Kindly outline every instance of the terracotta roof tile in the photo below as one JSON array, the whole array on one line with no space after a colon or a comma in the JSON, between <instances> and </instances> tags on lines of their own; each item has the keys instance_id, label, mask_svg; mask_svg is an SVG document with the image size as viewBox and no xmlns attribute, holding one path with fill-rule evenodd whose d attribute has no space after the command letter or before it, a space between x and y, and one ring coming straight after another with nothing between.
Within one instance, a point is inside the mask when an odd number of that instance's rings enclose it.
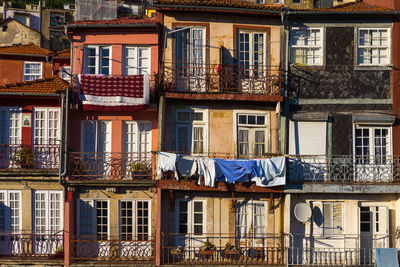
<instances>
[{"instance_id":1,"label":"terracotta roof tile","mask_svg":"<svg viewBox=\"0 0 400 267\"><path fill-rule=\"evenodd\" d=\"M240 0L155 0L154 3L160 5L174 5L197 6L206 6L221 7L244 8L255 9L266 10L279 11L283 10L283 5L269 5L259 4L252 2Z\"/></svg>"},{"instance_id":2,"label":"terracotta roof tile","mask_svg":"<svg viewBox=\"0 0 400 267\"><path fill-rule=\"evenodd\" d=\"M109 20L91 20L75 21L70 24L71 25L94 25L119 24L140 24L144 23L151 24L155 24L160 23L160 21L158 17L147 18L127 17L122 17L124 18L120 18Z\"/></svg>"},{"instance_id":3,"label":"terracotta roof tile","mask_svg":"<svg viewBox=\"0 0 400 267\"><path fill-rule=\"evenodd\" d=\"M65 50L58 51L51 53L51 56L58 58L70 58L70 49L63 49Z\"/></svg>"},{"instance_id":4,"label":"terracotta roof tile","mask_svg":"<svg viewBox=\"0 0 400 267\"><path fill-rule=\"evenodd\" d=\"M40 55L45 56L51 53L52 52L48 50L40 47L32 43L28 44L20 44L9 46L0 46L0 54L14 54L33 55Z\"/></svg>"},{"instance_id":5,"label":"terracotta roof tile","mask_svg":"<svg viewBox=\"0 0 400 267\"><path fill-rule=\"evenodd\" d=\"M19 83L9 84L0 87L0 93L8 92L9 93L26 93L45 94L60 93L65 91L69 83L62 79L57 76L53 76L52 78L42 79Z\"/></svg>"},{"instance_id":6,"label":"terracotta roof tile","mask_svg":"<svg viewBox=\"0 0 400 267\"><path fill-rule=\"evenodd\" d=\"M346 12L350 11L353 12L362 11L360 12L371 11L393 11L393 9L378 6L374 5L370 5L360 1L355 2L347 3L344 4L329 8L321 9L316 9L319 11L331 11Z\"/></svg>"}]
</instances>

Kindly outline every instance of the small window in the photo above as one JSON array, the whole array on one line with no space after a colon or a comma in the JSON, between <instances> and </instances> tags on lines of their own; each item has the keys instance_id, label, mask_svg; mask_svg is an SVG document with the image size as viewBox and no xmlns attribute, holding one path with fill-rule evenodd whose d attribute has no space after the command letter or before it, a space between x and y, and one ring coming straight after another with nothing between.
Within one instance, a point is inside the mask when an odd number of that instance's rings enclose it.
<instances>
[{"instance_id":1,"label":"small window","mask_svg":"<svg viewBox=\"0 0 400 267\"><path fill-rule=\"evenodd\" d=\"M202 200L179 200L178 203L177 217L178 221L178 232L181 234L188 234L190 233L196 236L202 235L205 231L205 202Z\"/></svg>"},{"instance_id":2,"label":"small window","mask_svg":"<svg viewBox=\"0 0 400 267\"><path fill-rule=\"evenodd\" d=\"M291 49L291 63L295 64L304 65L322 65L323 60L322 59L323 54L322 41L322 28L300 28L298 29L292 28L291 33L290 43Z\"/></svg>"},{"instance_id":3,"label":"small window","mask_svg":"<svg viewBox=\"0 0 400 267\"><path fill-rule=\"evenodd\" d=\"M60 79L61 78L65 80L70 81L71 79L71 67L69 66L61 66L59 72Z\"/></svg>"},{"instance_id":4,"label":"small window","mask_svg":"<svg viewBox=\"0 0 400 267\"><path fill-rule=\"evenodd\" d=\"M190 153L201 154L206 152L207 143L206 136L207 135L206 128L207 125L206 120L206 114L204 110L196 109L182 109L180 110L176 110L176 123L175 127L176 131L176 151L183 153Z\"/></svg>"},{"instance_id":5,"label":"small window","mask_svg":"<svg viewBox=\"0 0 400 267\"><path fill-rule=\"evenodd\" d=\"M267 134L266 119L266 115L250 114L238 114L237 137L237 148L239 157L260 157L264 155L267 150Z\"/></svg>"},{"instance_id":6,"label":"small window","mask_svg":"<svg viewBox=\"0 0 400 267\"><path fill-rule=\"evenodd\" d=\"M150 55L151 51L150 47L124 47L124 62L123 73L126 75L135 75L150 74Z\"/></svg>"},{"instance_id":7,"label":"small window","mask_svg":"<svg viewBox=\"0 0 400 267\"><path fill-rule=\"evenodd\" d=\"M111 65L111 47L107 46L87 46L85 49L85 73L88 74L101 74L106 76L110 75Z\"/></svg>"},{"instance_id":8,"label":"small window","mask_svg":"<svg viewBox=\"0 0 400 267\"><path fill-rule=\"evenodd\" d=\"M322 236L326 237L343 234L344 230L343 229L343 202L329 202L325 201L323 202L312 202L313 212L313 222L312 226L313 228L313 232L315 236Z\"/></svg>"},{"instance_id":9,"label":"small window","mask_svg":"<svg viewBox=\"0 0 400 267\"><path fill-rule=\"evenodd\" d=\"M42 63L40 62L24 62L24 77L23 75L24 81L29 81L39 79L43 78L42 77Z\"/></svg>"},{"instance_id":10,"label":"small window","mask_svg":"<svg viewBox=\"0 0 400 267\"><path fill-rule=\"evenodd\" d=\"M390 52L389 49L390 42L390 38L389 29L369 29L360 28L358 31L358 48L357 61L358 65L363 66L389 65Z\"/></svg>"}]
</instances>

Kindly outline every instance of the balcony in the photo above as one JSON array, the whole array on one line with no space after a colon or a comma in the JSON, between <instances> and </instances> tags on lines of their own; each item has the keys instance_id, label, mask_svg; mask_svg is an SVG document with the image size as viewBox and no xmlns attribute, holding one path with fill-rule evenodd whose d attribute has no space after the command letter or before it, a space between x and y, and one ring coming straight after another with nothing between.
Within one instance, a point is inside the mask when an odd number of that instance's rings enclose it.
<instances>
[{"instance_id":1,"label":"balcony","mask_svg":"<svg viewBox=\"0 0 400 267\"><path fill-rule=\"evenodd\" d=\"M152 181L152 168L151 161L152 163L151 153L131 153L115 152L111 153L105 152L101 153L71 152L69 155L69 181L127 181Z\"/></svg>"},{"instance_id":2,"label":"balcony","mask_svg":"<svg viewBox=\"0 0 400 267\"><path fill-rule=\"evenodd\" d=\"M221 265L284 265L285 261L285 236L262 234L254 234L251 236L239 236L232 233L222 233L192 234L162 233L162 258L161 260L163 264L175 264L190 265L194 264L207 265L212 265L216 264ZM208 249L205 249L205 242L209 243Z\"/></svg>"},{"instance_id":3,"label":"balcony","mask_svg":"<svg viewBox=\"0 0 400 267\"><path fill-rule=\"evenodd\" d=\"M13 144L0 144L0 172L5 173L17 173L21 172L38 173L50 172L52 173L57 171L59 167L60 151L60 146L58 141L50 144L27 145Z\"/></svg>"},{"instance_id":4,"label":"balcony","mask_svg":"<svg viewBox=\"0 0 400 267\"><path fill-rule=\"evenodd\" d=\"M230 99L235 98L233 95L247 95L255 95L273 97L280 100L281 90L281 69L277 66L268 66L262 65L244 66L236 64L209 64L205 65L193 64L185 64L175 65L171 63L165 63L162 69L159 82L163 91L173 93L209 94L213 94L213 97L228 94Z\"/></svg>"},{"instance_id":5,"label":"balcony","mask_svg":"<svg viewBox=\"0 0 400 267\"><path fill-rule=\"evenodd\" d=\"M328 156L318 155L320 156L288 156L289 164L289 182L296 183L310 182L321 183L353 183L357 184L368 183L374 184L379 183L392 183L399 182L400 174L400 156L387 155L383 156L359 156L351 155L326 157Z\"/></svg>"},{"instance_id":6,"label":"balcony","mask_svg":"<svg viewBox=\"0 0 400 267\"><path fill-rule=\"evenodd\" d=\"M0 234L0 252L1 260L31 259L36 260L51 260L58 259L63 260L63 243L64 231L40 233L14 233L2 231Z\"/></svg>"},{"instance_id":7,"label":"balcony","mask_svg":"<svg viewBox=\"0 0 400 267\"><path fill-rule=\"evenodd\" d=\"M127 238L112 237L106 238L100 238L97 236L76 236L71 239L73 253L70 259L74 262L98 262L121 263L131 264L135 263L140 264L154 264L155 256L155 244L154 240L146 236L130 236Z\"/></svg>"}]
</instances>

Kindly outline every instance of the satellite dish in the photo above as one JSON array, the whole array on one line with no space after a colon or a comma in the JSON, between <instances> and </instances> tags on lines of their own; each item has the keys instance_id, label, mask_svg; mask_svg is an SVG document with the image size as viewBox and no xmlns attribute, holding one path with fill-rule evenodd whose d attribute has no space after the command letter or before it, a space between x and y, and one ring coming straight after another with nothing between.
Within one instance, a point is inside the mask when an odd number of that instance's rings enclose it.
<instances>
[{"instance_id":1,"label":"satellite dish","mask_svg":"<svg viewBox=\"0 0 400 267\"><path fill-rule=\"evenodd\" d=\"M310 219L312 215L312 211L310 207L307 203L298 203L294 208L294 214L297 220L303 223L305 223Z\"/></svg>"},{"instance_id":2,"label":"satellite dish","mask_svg":"<svg viewBox=\"0 0 400 267\"><path fill-rule=\"evenodd\" d=\"M177 166L178 169L182 176L191 176L195 174L197 169L197 165L193 157L183 157L179 159Z\"/></svg>"}]
</instances>

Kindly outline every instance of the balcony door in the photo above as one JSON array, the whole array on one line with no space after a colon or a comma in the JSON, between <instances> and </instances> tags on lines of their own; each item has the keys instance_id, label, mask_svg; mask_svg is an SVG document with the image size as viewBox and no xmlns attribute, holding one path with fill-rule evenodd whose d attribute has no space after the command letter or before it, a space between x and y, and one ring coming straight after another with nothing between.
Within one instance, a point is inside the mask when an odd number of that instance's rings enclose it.
<instances>
[{"instance_id":1,"label":"balcony door","mask_svg":"<svg viewBox=\"0 0 400 267\"><path fill-rule=\"evenodd\" d=\"M34 140L33 149L34 159L35 163L35 167L40 168L52 168L50 169L58 168L59 164L59 160L60 130L60 112L59 108L35 108L34 111L33 136L33 142Z\"/></svg>"},{"instance_id":2,"label":"balcony door","mask_svg":"<svg viewBox=\"0 0 400 267\"><path fill-rule=\"evenodd\" d=\"M191 27L180 31L177 27L178 32L176 33L175 70L177 86L176 85L177 90L181 91L202 92L206 90L206 42L205 35L206 31L204 27Z\"/></svg>"},{"instance_id":3,"label":"balcony door","mask_svg":"<svg viewBox=\"0 0 400 267\"><path fill-rule=\"evenodd\" d=\"M21 253L23 248L22 245L22 239L19 238L19 234L21 234L22 228L21 192L19 191L15 191L1 190L0 193L0 254L5 255L17 255Z\"/></svg>"},{"instance_id":4,"label":"balcony door","mask_svg":"<svg viewBox=\"0 0 400 267\"><path fill-rule=\"evenodd\" d=\"M59 248L63 248L63 197L62 191L35 191L33 203L34 207L33 227L35 231L33 238L34 254L45 255L54 254Z\"/></svg>"},{"instance_id":5,"label":"balcony door","mask_svg":"<svg viewBox=\"0 0 400 267\"><path fill-rule=\"evenodd\" d=\"M21 129L22 125L21 120L21 108L15 107L0 107L0 168L17 167L15 162L17 150L18 150L21 143Z\"/></svg>"},{"instance_id":6,"label":"balcony door","mask_svg":"<svg viewBox=\"0 0 400 267\"><path fill-rule=\"evenodd\" d=\"M387 207L377 206L368 206L368 202L360 207L360 220L359 224L360 228L360 264L364 265L373 264L374 250L376 248L385 248L389 247L389 215Z\"/></svg>"},{"instance_id":7,"label":"balcony door","mask_svg":"<svg viewBox=\"0 0 400 267\"><path fill-rule=\"evenodd\" d=\"M206 232L206 202L203 200L186 199L184 200L178 200L176 203L176 225L178 234L175 238L175 246L198 248L202 246L207 239L205 234Z\"/></svg>"},{"instance_id":8,"label":"balcony door","mask_svg":"<svg viewBox=\"0 0 400 267\"><path fill-rule=\"evenodd\" d=\"M111 121L89 120L83 121L82 139L83 155L83 159L87 168L85 168L91 171L87 175L102 176L109 176L111 173Z\"/></svg>"}]
</instances>

